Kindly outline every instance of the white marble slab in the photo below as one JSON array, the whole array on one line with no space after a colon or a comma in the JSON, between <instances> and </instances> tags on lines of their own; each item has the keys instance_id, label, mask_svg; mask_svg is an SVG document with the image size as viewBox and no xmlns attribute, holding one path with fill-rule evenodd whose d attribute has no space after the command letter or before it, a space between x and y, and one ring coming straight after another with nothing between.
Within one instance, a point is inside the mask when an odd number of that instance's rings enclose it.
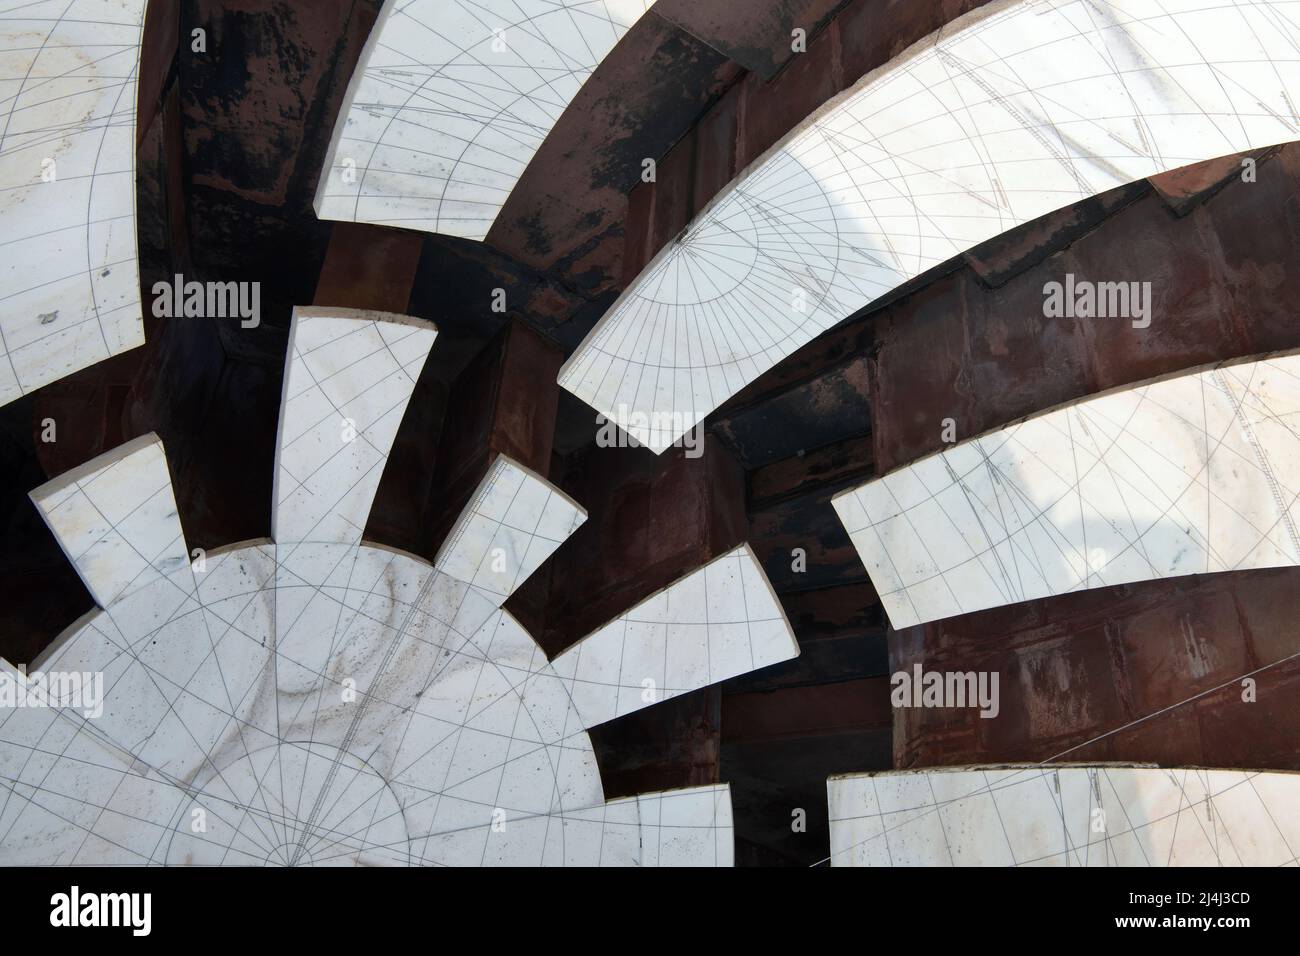
<instances>
[{"instance_id":1,"label":"white marble slab","mask_svg":"<svg viewBox=\"0 0 1300 956\"><path fill-rule=\"evenodd\" d=\"M559 383L658 453L747 384L816 336L923 271L1015 226L1121 184L1206 159L1298 138L1300 127L1293 104L1300 103L1299 8L1295 0L1168 0L1036 0L1003 0L974 11L919 43L821 108L744 172L661 251L615 303L561 370ZM1103 277L1117 282L1141 279L1137 274Z\"/></svg>"},{"instance_id":2,"label":"white marble slab","mask_svg":"<svg viewBox=\"0 0 1300 956\"><path fill-rule=\"evenodd\" d=\"M386 313L298 306L293 313L277 442L273 536L278 541L359 542L392 444L416 381L437 334L433 325L420 319Z\"/></svg>"},{"instance_id":3,"label":"white marble slab","mask_svg":"<svg viewBox=\"0 0 1300 956\"><path fill-rule=\"evenodd\" d=\"M495 462L433 565L408 554L353 540L254 541L212 551L190 569L160 445L152 435L108 454L33 494L55 533L103 606L70 628L34 663L33 670L101 674L104 691L102 713L91 718L72 708L0 708L0 864L351 865L731 865L732 823L729 789L722 784L606 802L585 719L573 697L573 674L563 676L501 603L586 517L581 508L538 476L503 458ZM737 550L648 602L704 640L714 658L714 670L669 677L667 686L700 686L766 663L766 644L740 642L741 634L781 633L785 657L797 651L766 583L747 549ZM315 372L354 365L327 362L348 321L357 329L355 360L363 363L375 336L408 326L330 315L315 326L298 316L293 341L303 352L289 364ZM120 538L151 556L125 584L122 560L106 563L107 544ZM363 429L382 465L396 428ZM399 370L417 344L386 338ZM492 570L492 550L501 541L509 571ZM370 378L381 385L396 374L381 364ZM313 329L325 329L315 350L303 347ZM313 522L337 512L309 510ZM357 524L368 516L355 499Z\"/></svg>"},{"instance_id":4,"label":"white marble slab","mask_svg":"<svg viewBox=\"0 0 1300 956\"><path fill-rule=\"evenodd\" d=\"M387 0L366 44L337 122L314 204L319 218L382 224L483 240L514 186L555 123L601 60L651 5L648 0Z\"/></svg>"},{"instance_id":5,"label":"white marble slab","mask_svg":"<svg viewBox=\"0 0 1300 956\"><path fill-rule=\"evenodd\" d=\"M449 535L434 563L438 570L504 598L529 576L587 519L585 510L549 483L502 454L495 459L473 500Z\"/></svg>"},{"instance_id":6,"label":"white marble slab","mask_svg":"<svg viewBox=\"0 0 1300 956\"><path fill-rule=\"evenodd\" d=\"M1300 820L1293 811L1300 797L1300 773L1141 767L1115 765L1038 767L980 767L835 776L828 781L832 865L842 866L1295 866L1300 848Z\"/></svg>"},{"instance_id":7,"label":"white marble slab","mask_svg":"<svg viewBox=\"0 0 1300 956\"><path fill-rule=\"evenodd\" d=\"M189 561L162 443L152 432L112 450L32 491L30 496L98 604L107 607L130 593L150 588L159 579L165 579L182 594L192 594L195 586L189 576Z\"/></svg>"},{"instance_id":8,"label":"white marble slab","mask_svg":"<svg viewBox=\"0 0 1300 956\"><path fill-rule=\"evenodd\" d=\"M962 443L834 497L833 504L872 579L895 629L977 610L1086 589L1191 574L1295 565L1300 559L1298 492L1300 485L1300 355L1292 354L1229 364L1116 391L1052 411Z\"/></svg>"},{"instance_id":9,"label":"white marble slab","mask_svg":"<svg viewBox=\"0 0 1300 956\"><path fill-rule=\"evenodd\" d=\"M593 726L683 693L798 656L800 649L777 597L748 545L743 545L663 589L569 648L554 661L554 669L564 680L585 726Z\"/></svg>"},{"instance_id":10,"label":"white marble slab","mask_svg":"<svg viewBox=\"0 0 1300 956\"><path fill-rule=\"evenodd\" d=\"M134 762L130 753L111 744L95 731L94 724L68 710L9 708L0 710L0 859L10 866L61 866L89 862L145 866L150 860L150 849L167 837L167 824L181 804L183 792ZM0 673L14 673L7 663L0 661Z\"/></svg>"},{"instance_id":11,"label":"white marble slab","mask_svg":"<svg viewBox=\"0 0 1300 956\"><path fill-rule=\"evenodd\" d=\"M641 795L608 804L606 843L602 847L602 858L613 851L626 855L630 860L637 859L626 845L629 834L624 829L614 833L609 820L627 804L635 804L639 858L637 866L731 866L734 862L734 830L729 790L726 785L714 785Z\"/></svg>"},{"instance_id":12,"label":"white marble slab","mask_svg":"<svg viewBox=\"0 0 1300 956\"><path fill-rule=\"evenodd\" d=\"M144 343L136 235L135 178L136 80L146 0L37 0L0 10L0 261L0 406L61 377Z\"/></svg>"}]
</instances>

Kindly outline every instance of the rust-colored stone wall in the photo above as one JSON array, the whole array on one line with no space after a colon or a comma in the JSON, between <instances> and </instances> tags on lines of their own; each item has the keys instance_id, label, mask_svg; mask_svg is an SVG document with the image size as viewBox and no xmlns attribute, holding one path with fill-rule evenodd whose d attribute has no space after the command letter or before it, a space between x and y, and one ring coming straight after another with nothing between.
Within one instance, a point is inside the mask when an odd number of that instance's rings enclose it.
<instances>
[{"instance_id":1,"label":"rust-colored stone wall","mask_svg":"<svg viewBox=\"0 0 1300 956\"><path fill-rule=\"evenodd\" d=\"M1148 761L1170 765L1300 770L1300 631L1293 602L1284 598L1300 587L1300 570L1283 569L1198 576L1103 589L981 612L891 634L891 670L909 670L918 662L927 670L996 671L999 675L1001 712L996 719L981 719L973 709L901 708L894 711L894 760L897 767L1058 759L1070 761ZM1244 702L1243 676L1254 676L1256 701Z\"/></svg>"},{"instance_id":2,"label":"rust-colored stone wall","mask_svg":"<svg viewBox=\"0 0 1300 956\"><path fill-rule=\"evenodd\" d=\"M882 474L941 448L942 419L955 418L959 441L1079 397L1220 360L1300 346L1300 328L1295 303L1300 300L1300 269L1295 268L1300 241L1300 149L1290 144L1257 166L1257 182L1232 181L1181 218L1162 195L1143 186L1140 198L1132 199L1133 187L1122 187L1100 200L1117 211L1077 238L1065 227L1080 215L1076 206L1044 218L970 253L971 267L952 271L873 317L872 402L876 460ZM1137 329L1125 320L1044 318L1042 285L1070 274L1099 281L1151 281L1153 310L1150 329ZM1046 256L1025 269L1026 247L1038 243ZM980 273L998 276L993 286Z\"/></svg>"}]
</instances>

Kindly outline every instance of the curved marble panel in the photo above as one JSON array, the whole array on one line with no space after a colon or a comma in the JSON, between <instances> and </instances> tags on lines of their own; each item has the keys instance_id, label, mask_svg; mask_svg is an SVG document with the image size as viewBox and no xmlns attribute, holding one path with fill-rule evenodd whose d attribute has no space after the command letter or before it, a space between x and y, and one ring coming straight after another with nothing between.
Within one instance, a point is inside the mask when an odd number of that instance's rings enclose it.
<instances>
[{"instance_id":1,"label":"curved marble panel","mask_svg":"<svg viewBox=\"0 0 1300 956\"><path fill-rule=\"evenodd\" d=\"M41 386L144 343L136 233L135 180L136 86L146 0L37 0L0 10L0 251L0 406Z\"/></svg>"},{"instance_id":2,"label":"curved marble panel","mask_svg":"<svg viewBox=\"0 0 1300 956\"><path fill-rule=\"evenodd\" d=\"M836 776L827 781L833 866L1295 866L1300 848L1300 821L1292 811L1300 797L1300 773L1098 765L960 768Z\"/></svg>"},{"instance_id":3,"label":"curved marble panel","mask_svg":"<svg viewBox=\"0 0 1300 956\"><path fill-rule=\"evenodd\" d=\"M615 303L561 370L559 384L659 453L752 380L819 334L925 270L1021 223L1119 185L1202 160L1298 138L1300 8L1294 0L1109 0L1018 0L982 7L919 43L820 109L749 168L662 250Z\"/></svg>"},{"instance_id":4,"label":"curved marble panel","mask_svg":"<svg viewBox=\"0 0 1300 956\"><path fill-rule=\"evenodd\" d=\"M483 240L518 179L566 107L603 58L651 5L647 0L386 0L354 75L336 126L314 205L319 218L383 224Z\"/></svg>"},{"instance_id":5,"label":"curved marble panel","mask_svg":"<svg viewBox=\"0 0 1300 956\"><path fill-rule=\"evenodd\" d=\"M834 497L832 503L870 575L895 629L982 609L1087 589L1192 574L1300 564L1300 354L1290 354L1224 365L1111 392L1015 424L957 445Z\"/></svg>"},{"instance_id":6,"label":"curved marble panel","mask_svg":"<svg viewBox=\"0 0 1300 956\"><path fill-rule=\"evenodd\" d=\"M293 312L278 431L272 533L277 541L316 541L359 542L391 447L420 371L437 335L434 325L423 320L387 313L299 306Z\"/></svg>"}]
</instances>

